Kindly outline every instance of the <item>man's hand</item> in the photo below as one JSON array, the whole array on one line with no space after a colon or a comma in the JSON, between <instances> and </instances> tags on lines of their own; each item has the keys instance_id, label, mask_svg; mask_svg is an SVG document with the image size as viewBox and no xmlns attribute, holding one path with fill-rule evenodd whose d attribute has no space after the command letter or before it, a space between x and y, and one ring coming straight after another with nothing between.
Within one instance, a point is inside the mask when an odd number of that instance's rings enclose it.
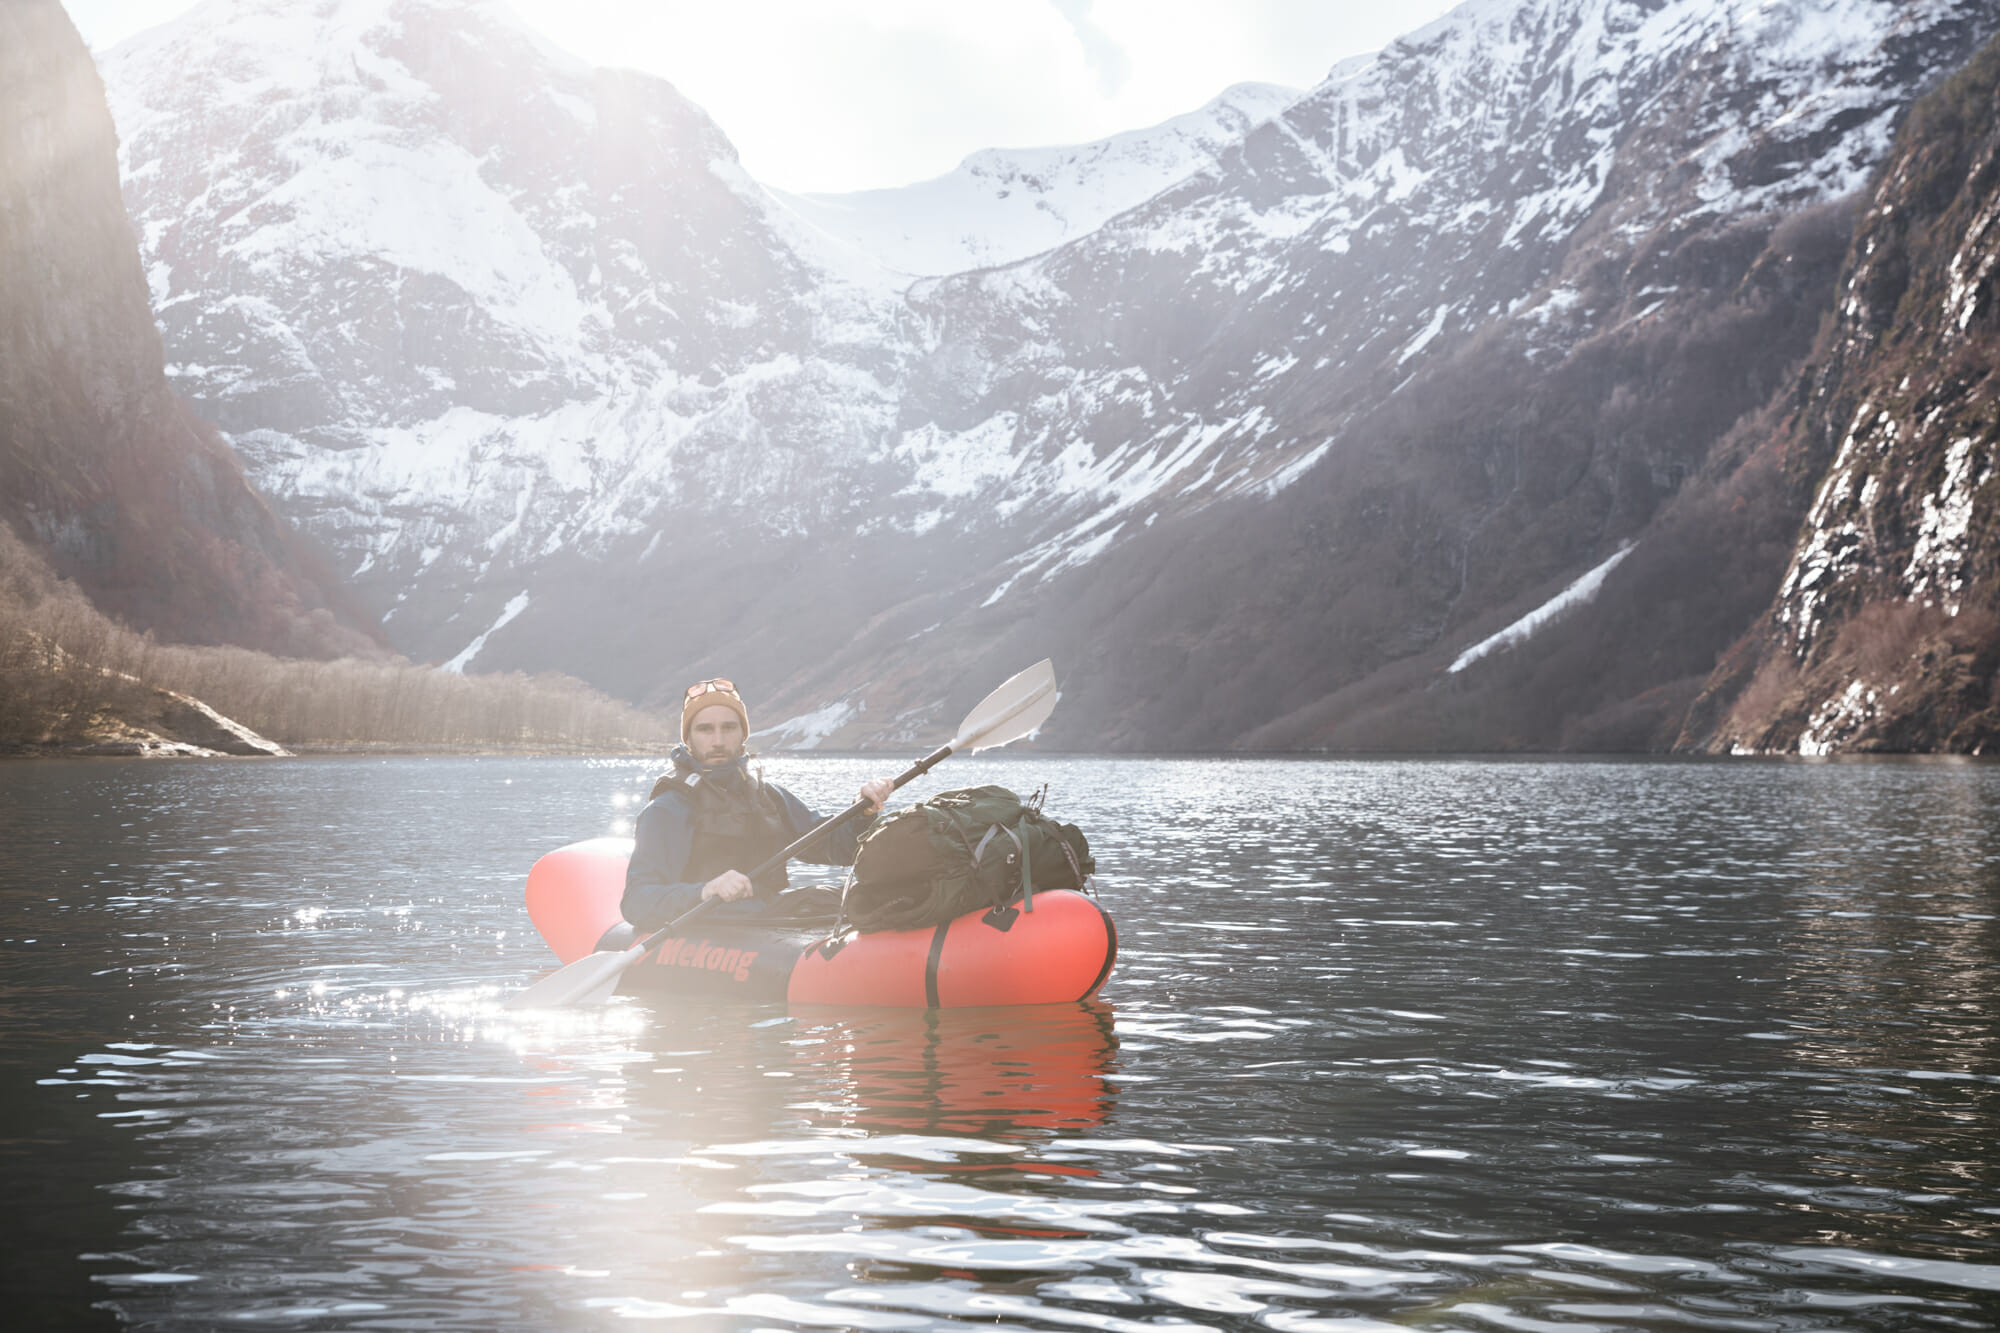
<instances>
[{"instance_id":1,"label":"man's hand","mask_svg":"<svg viewBox=\"0 0 2000 1333\"><path fill-rule=\"evenodd\" d=\"M716 898L726 901L736 901L751 897L754 891L751 880L739 871L729 870L720 874L705 884L702 893L702 900Z\"/></svg>"},{"instance_id":2,"label":"man's hand","mask_svg":"<svg viewBox=\"0 0 2000 1333\"><path fill-rule=\"evenodd\" d=\"M894 778L881 778L865 784L860 788L859 793L861 799L869 802L878 813L884 808L886 801L895 789Z\"/></svg>"}]
</instances>

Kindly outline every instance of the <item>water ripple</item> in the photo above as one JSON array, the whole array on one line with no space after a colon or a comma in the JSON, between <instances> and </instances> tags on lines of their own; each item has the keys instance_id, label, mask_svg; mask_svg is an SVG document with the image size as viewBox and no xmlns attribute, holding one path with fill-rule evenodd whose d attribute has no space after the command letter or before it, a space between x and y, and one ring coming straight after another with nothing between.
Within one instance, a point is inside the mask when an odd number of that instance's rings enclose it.
<instances>
[{"instance_id":1,"label":"water ripple","mask_svg":"<svg viewBox=\"0 0 2000 1333\"><path fill-rule=\"evenodd\" d=\"M646 761L378 760L244 765L61 765L0 768L0 830L15 853L0 888L0 1004L16 1126L0 1139L10 1178L45 1202L11 1238L23 1272L138 1327L548 1328L661 1318L700 1328L1383 1329L1922 1329L1991 1326L2000 1284L2000 1072L2000 770L1989 766L1068 760L1034 758L1054 808L1089 829L1126 950L1100 1004L950 1015L618 1004L570 1015L509 1014L499 1002L550 964L519 911L520 873L539 851L629 818L655 767ZM875 766L835 758L772 760L774 774L829 807ZM1022 760L973 758L952 781L1023 783Z\"/></svg>"}]
</instances>

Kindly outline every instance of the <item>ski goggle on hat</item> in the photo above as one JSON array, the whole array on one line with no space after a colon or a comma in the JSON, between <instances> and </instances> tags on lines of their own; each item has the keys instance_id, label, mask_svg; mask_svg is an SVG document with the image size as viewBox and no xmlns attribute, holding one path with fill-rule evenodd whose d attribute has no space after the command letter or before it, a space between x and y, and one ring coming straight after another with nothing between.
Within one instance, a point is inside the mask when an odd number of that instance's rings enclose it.
<instances>
[{"instance_id":1,"label":"ski goggle on hat","mask_svg":"<svg viewBox=\"0 0 2000 1333\"><path fill-rule=\"evenodd\" d=\"M713 678L690 685L684 695L681 724L682 741L689 742L694 718L704 710L714 707L728 708L737 714L746 737L750 730L747 708L737 693L733 682L726 678Z\"/></svg>"}]
</instances>

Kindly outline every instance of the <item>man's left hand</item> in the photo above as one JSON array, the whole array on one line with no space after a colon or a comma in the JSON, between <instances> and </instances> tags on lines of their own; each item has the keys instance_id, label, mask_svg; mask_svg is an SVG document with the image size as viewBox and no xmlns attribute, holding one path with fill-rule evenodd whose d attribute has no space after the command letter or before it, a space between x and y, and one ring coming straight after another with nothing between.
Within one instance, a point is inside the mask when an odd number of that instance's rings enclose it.
<instances>
[{"instance_id":1,"label":"man's left hand","mask_svg":"<svg viewBox=\"0 0 2000 1333\"><path fill-rule=\"evenodd\" d=\"M861 799L869 802L877 814L883 809L888 798L896 788L893 778L881 778L865 784L860 788L859 794Z\"/></svg>"}]
</instances>

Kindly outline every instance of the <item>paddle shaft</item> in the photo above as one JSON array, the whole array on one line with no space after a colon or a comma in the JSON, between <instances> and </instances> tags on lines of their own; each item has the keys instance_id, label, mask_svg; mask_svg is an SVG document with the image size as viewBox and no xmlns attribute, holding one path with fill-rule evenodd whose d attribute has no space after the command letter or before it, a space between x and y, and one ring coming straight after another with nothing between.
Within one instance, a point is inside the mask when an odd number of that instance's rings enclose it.
<instances>
[{"instance_id":1,"label":"paddle shaft","mask_svg":"<svg viewBox=\"0 0 2000 1333\"><path fill-rule=\"evenodd\" d=\"M872 803L864 798L824 821L746 873L746 877L753 881L786 863L810 842L843 821L872 807ZM624 952L641 954L657 941L723 900L719 898L704 898L700 903L649 934ZM918 761L893 780L892 790L901 788L924 774L955 751L954 746L945 744Z\"/></svg>"}]
</instances>

